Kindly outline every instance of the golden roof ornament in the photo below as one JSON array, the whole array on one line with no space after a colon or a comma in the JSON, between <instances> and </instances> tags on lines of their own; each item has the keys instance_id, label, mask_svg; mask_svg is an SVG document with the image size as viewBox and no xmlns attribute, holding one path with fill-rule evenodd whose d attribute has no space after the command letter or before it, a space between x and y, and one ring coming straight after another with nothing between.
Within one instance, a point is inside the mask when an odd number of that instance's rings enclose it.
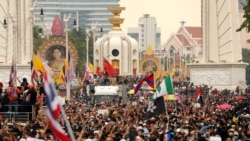
<instances>
[{"instance_id":1,"label":"golden roof ornament","mask_svg":"<svg viewBox=\"0 0 250 141\"><path fill-rule=\"evenodd\" d=\"M154 51L153 47L150 45L148 45L146 51L146 55L151 56L149 55L153 55Z\"/></svg>"},{"instance_id":2,"label":"golden roof ornament","mask_svg":"<svg viewBox=\"0 0 250 141\"><path fill-rule=\"evenodd\" d=\"M114 15L114 17L109 19L109 21L112 25L113 24L112 30L115 31L121 31L120 24L122 24L124 20L123 18L120 18L120 14L122 10L125 10L125 7L109 7L108 10L112 12Z\"/></svg>"}]
</instances>

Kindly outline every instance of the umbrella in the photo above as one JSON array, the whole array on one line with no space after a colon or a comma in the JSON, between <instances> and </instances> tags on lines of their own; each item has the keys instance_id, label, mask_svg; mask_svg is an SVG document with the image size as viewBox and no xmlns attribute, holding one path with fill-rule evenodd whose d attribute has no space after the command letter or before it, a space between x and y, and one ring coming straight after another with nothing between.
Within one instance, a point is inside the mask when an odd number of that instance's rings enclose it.
<instances>
[{"instance_id":1,"label":"umbrella","mask_svg":"<svg viewBox=\"0 0 250 141\"><path fill-rule=\"evenodd\" d=\"M132 89L128 91L128 94L134 94L134 89Z\"/></svg>"},{"instance_id":2,"label":"umbrella","mask_svg":"<svg viewBox=\"0 0 250 141\"><path fill-rule=\"evenodd\" d=\"M226 103L224 104L222 104L220 105L216 107L221 110L230 109L231 107L231 105Z\"/></svg>"},{"instance_id":3,"label":"umbrella","mask_svg":"<svg viewBox=\"0 0 250 141\"><path fill-rule=\"evenodd\" d=\"M169 101L180 100L180 96L175 95L171 94L173 95L165 95L164 98L165 101Z\"/></svg>"}]
</instances>

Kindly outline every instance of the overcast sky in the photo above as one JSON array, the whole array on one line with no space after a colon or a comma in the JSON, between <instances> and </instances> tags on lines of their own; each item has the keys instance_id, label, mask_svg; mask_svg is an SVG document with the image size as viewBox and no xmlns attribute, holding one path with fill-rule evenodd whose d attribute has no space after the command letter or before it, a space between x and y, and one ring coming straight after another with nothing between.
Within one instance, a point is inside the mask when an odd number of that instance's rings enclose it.
<instances>
[{"instance_id":1,"label":"overcast sky","mask_svg":"<svg viewBox=\"0 0 250 141\"><path fill-rule=\"evenodd\" d=\"M180 23L182 20L186 22L185 25L188 26L201 26L201 5L200 0L120 0L120 6L124 7L127 9L123 11L122 12L120 16L125 19L125 20L121 27L122 27L123 31L126 32L128 27L138 27L138 19L144 15L142 14L149 14L152 16L156 17L157 25L157 26L161 28L162 37L161 40L161 44L166 42L172 33L174 33L181 27L181 23Z\"/></svg>"}]
</instances>

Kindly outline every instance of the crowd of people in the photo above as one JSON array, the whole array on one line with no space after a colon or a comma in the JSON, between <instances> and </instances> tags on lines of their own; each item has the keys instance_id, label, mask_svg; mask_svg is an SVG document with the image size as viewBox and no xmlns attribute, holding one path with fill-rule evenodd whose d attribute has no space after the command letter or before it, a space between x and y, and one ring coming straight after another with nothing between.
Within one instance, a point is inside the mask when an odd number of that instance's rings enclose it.
<instances>
[{"instance_id":1,"label":"crowd of people","mask_svg":"<svg viewBox=\"0 0 250 141\"><path fill-rule=\"evenodd\" d=\"M63 106L66 113L66 117L62 116L58 119L66 134L70 131L66 125L65 118L69 121L75 137L77 141L146 141L208 141L213 139L216 141L237 141L250 140L250 95L247 90L240 92L236 90L222 90L220 91L215 88L209 87L207 85L195 86L187 82L178 83L174 83L175 93L182 99L171 101L165 101L166 113L146 119L144 117L148 107L149 100L149 95L144 93L148 90L140 90L137 94L126 94L141 78L139 77L129 76L109 79L105 77L101 78L96 77L92 85L112 85L116 84L124 87L124 95L122 101L102 102L97 104L88 102L93 91L87 92L85 88L79 93L75 93L70 100L66 100ZM3 83L0 83L1 102L0 108L1 112L30 112L34 114L30 120L25 123L17 121L13 118L7 118L1 122L0 137L0 141L6 141L27 140L27 138L32 138L50 141L57 141L49 127L44 108L46 102L43 97L44 92L42 82L39 88L29 85L25 77L17 88L11 80L8 86L3 87ZM200 88L202 99L197 101L197 88ZM228 103L229 107L220 108L217 106ZM24 105L28 108L23 108L17 105ZM90 85L86 81L84 85Z\"/></svg>"}]
</instances>

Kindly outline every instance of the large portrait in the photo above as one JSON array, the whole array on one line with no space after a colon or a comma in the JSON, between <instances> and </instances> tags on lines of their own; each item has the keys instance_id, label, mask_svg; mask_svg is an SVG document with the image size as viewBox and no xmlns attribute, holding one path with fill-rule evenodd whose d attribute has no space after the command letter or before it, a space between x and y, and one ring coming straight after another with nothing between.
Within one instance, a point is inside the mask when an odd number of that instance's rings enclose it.
<instances>
[{"instance_id":1,"label":"large portrait","mask_svg":"<svg viewBox=\"0 0 250 141\"><path fill-rule=\"evenodd\" d=\"M52 37L54 38L50 38L44 41L37 52L37 54L43 58L46 62L53 72L52 77L52 81L57 84L60 85L60 84L64 84L64 78L62 77L63 73L63 69L64 65L66 62L66 43L64 38L58 38ZM68 43L68 57L70 61L72 59L73 64L74 68L77 64L78 62L78 52L74 45L70 40Z\"/></svg>"},{"instance_id":2,"label":"large portrait","mask_svg":"<svg viewBox=\"0 0 250 141\"><path fill-rule=\"evenodd\" d=\"M45 58L46 58L46 61L48 65L52 70L53 71L52 78L54 80L60 84L61 83L63 83L59 80L61 80L63 71L63 68L65 64L66 54L66 48L64 46L60 45L55 45L53 46L52 46L47 50Z\"/></svg>"},{"instance_id":3,"label":"large portrait","mask_svg":"<svg viewBox=\"0 0 250 141\"><path fill-rule=\"evenodd\" d=\"M144 71L146 71L146 69L149 69L155 72L156 72L157 68L157 64L153 61L152 60L148 60L144 62L143 66L142 66Z\"/></svg>"}]
</instances>

